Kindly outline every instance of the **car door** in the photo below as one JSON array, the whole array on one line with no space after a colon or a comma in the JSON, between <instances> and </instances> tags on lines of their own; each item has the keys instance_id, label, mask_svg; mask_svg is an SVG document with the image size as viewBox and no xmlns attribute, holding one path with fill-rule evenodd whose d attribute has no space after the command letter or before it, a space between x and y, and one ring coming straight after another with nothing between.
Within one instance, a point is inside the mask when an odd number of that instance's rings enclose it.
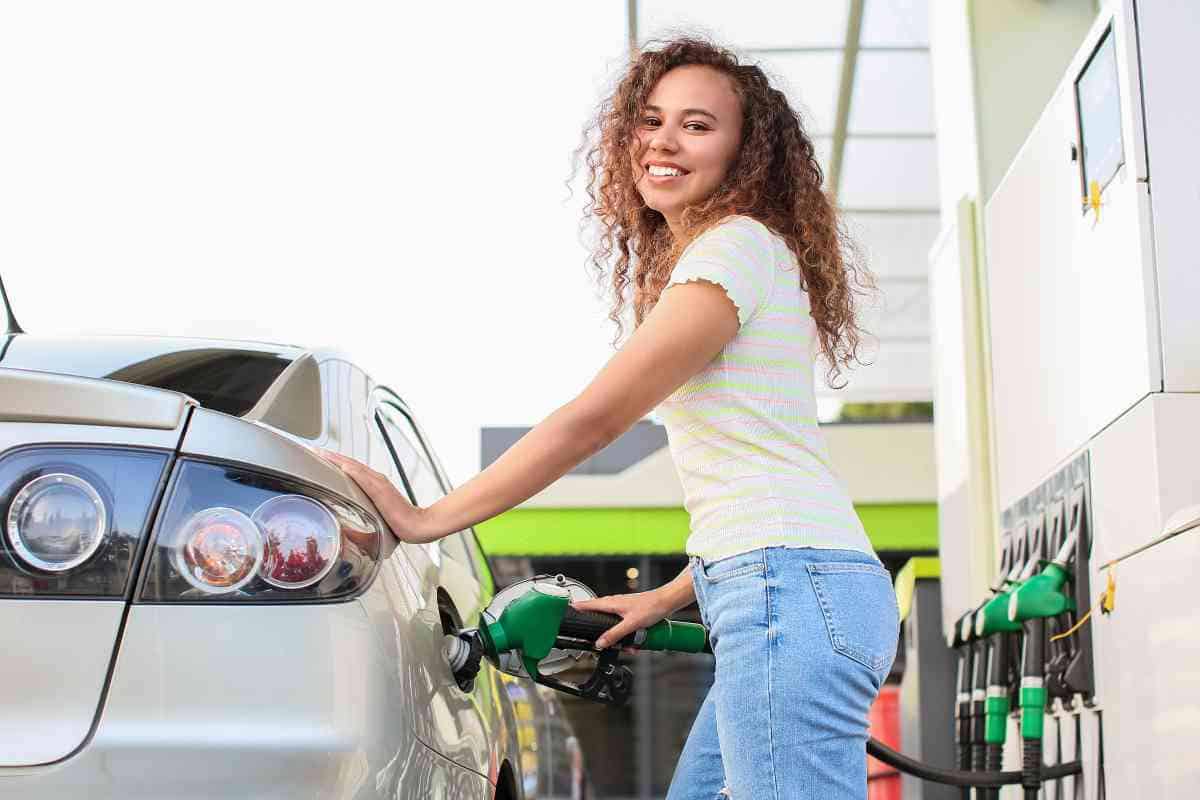
<instances>
[{"instance_id":1,"label":"car door","mask_svg":"<svg viewBox=\"0 0 1200 800\"><path fill-rule=\"evenodd\" d=\"M425 682L432 690L429 699L433 724L428 728L429 744L450 759L490 777L495 777L501 751L497 727L494 685L487 666L467 692L446 678L450 668L444 660L429 667L430 673ZM412 568L409 580L416 581L430 608L439 612L422 615L424 634L440 644L446 632L476 625L489 597L483 589L466 537L473 533L455 533L436 543L406 546L402 549ZM375 407L375 419L390 448L395 468L412 502L426 508L445 495L445 487L409 415L394 396L380 392Z\"/></svg>"}]
</instances>

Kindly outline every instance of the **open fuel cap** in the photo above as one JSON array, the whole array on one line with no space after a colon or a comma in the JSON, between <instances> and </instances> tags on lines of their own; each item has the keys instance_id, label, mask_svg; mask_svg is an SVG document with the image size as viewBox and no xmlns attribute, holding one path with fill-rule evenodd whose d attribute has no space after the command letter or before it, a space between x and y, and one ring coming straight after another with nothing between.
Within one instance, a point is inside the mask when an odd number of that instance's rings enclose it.
<instances>
[{"instance_id":1,"label":"open fuel cap","mask_svg":"<svg viewBox=\"0 0 1200 800\"><path fill-rule=\"evenodd\" d=\"M483 614L483 623L488 624L496 622L511 603L533 591L549 595L567 597L571 602L593 599L597 596L588 586L561 574L553 575L546 574L532 577L514 584L497 593ZM585 658L591 657L591 652L554 648L539 663L537 669L544 676L556 674L569 669ZM530 677L523 664L519 652L512 651L500 654L498 667L506 673L523 678Z\"/></svg>"}]
</instances>

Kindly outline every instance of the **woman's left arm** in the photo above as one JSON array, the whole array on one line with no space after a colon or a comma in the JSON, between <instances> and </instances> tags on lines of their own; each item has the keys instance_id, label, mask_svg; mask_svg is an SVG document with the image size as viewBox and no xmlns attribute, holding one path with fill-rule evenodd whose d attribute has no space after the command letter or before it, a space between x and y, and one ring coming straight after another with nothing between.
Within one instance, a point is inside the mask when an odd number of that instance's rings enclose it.
<instances>
[{"instance_id":1,"label":"woman's left arm","mask_svg":"<svg viewBox=\"0 0 1200 800\"><path fill-rule=\"evenodd\" d=\"M356 461L333 454L326 454L366 491L399 539L412 542L429 542L478 523L510 509L539 492L588 457L607 446L685 382L707 365L738 332L738 319L735 306L723 288L703 280L670 286L631 337L577 397L551 414L478 475L424 510L409 505L384 477Z\"/></svg>"}]
</instances>

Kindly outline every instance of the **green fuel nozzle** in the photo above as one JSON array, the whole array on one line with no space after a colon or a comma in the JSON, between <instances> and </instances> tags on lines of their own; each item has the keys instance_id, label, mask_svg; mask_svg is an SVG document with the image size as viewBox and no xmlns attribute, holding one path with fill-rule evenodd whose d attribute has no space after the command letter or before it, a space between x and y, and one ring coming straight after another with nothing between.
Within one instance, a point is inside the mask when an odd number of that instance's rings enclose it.
<instances>
[{"instance_id":1,"label":"green fuel nozzle","mask_svg":"<svg viewBox=\"0 0 1200 800\"><path fill-rule=\"evenodd\" d=\"M1075 609L1075 602L1062 591L1070 576L1069 563L1075 548L1075 533L1067 537L1053 561L1046 563L1041 573L1031 576L1012 592L1008 600L1007 617L1010 622L1019 623L1034 619L1045 619Z\"/></svg>"},{"instance_id":2,"label":"green fuel nozzle","mask_svg":"<svg viewBox=\"0 0 1200 800\"><path fill-rule=\"evenodd\" d=\"M595 641L622 620L618 615L575 609L570 601L594 596L589 588L561 576L541 576L505 590L484 613L480 627L447 637L446 652L459 684L474 679L482 655L503 671L524 676L567 693L621 705L631 692L632 671L616 662L622 648L687 653L710 652L707 629L700 624L667 619L632 634L601 652L596 672L590 681L578 686L549 678L572 653L595 652Z\"/></svg>"},{"instance_id":3,"label":"green fuel nozzle","mask_svg":"<svg viewBox=\"0 0 1200 800\"><path fill-rule=\"evenodd\" d=\"M1009 620L1008 612L1011 596L1014 590L1007 590L999 593L985 603L975 616L975 634L979 637L986 637L1001 633L1018 633L1022 631L1022 625L1017 621Z\"/></svg>"},{"instance_id":4,"label":"green fuel nozzle","mask_svg":"<svg viewBox=\"0 0 1200 800\"><path fill-rule=\"evenodd\" d=\"M1000 633L1019 633L1022 629L1021 625L1008 619L1008 605L1011 594L1028 576L1025 572L1026 565L1014 555L1006 551L1004 556L1006 564L1011 555L1013 561L1012 565L1003 576L998 584L993 587L994 596L979 608L974 617L974 632L977 637L987 637Z\"/></svg>"},{"instance_id":5,"label":"green fuel nozzle","mask_svg":"<svg viewBox=\"0 0 1200 800\"><path fill-rule=\"evenodd\" d=\"M1069 575L1065 568L1051 561L1041 573L1032 577L1010 595L1007 611L1009 621L1018 623L1037 618L1049 618L1076 608L1074 601L1061 591Z\"/></svg>"},{"instance_id":6,"label":"green fuel nozzle","mask_svg":"<svg viewBox=\"0 0 1200 800\"><path fill-rule=\"evenodd\" d=\"M1008 671L1010 640L1012 634L1019 634L1023 629L1021 624L1010 621L1007 614L1009 598L1013 590L1021 585L1027 563L1022 556L1025 542L1016 543L1009 541L1002 555L1001 578L992 589L994 594L975 611L973 621L973 633L976 639L987 642L984 652L987 661L983 667L986 677L981 714L973 692L977 718L974 733L983 746L983 765L973 762L976 769L999 769L1002 759L1002 750L1006 737L1009 710Z\"/></svg>"},{"instance_id":7,"label":"green fuel nozzle","mask_svg":"<svg viewBox=\"0 0 1200 800\"><path fill-rule=\"evenodd\" d=\"M1009 600L1012 590L999 592L975 613L975 633L978 638L991 640L985 706L985 727L984 740L986 745L994 746L1003 745L1006 738L1006 721L1010 708L1008 692L1005 686L1007 655L1009 644L1007 635L1022 632L1023 626L1017 622L1009 621L1007 613Z\"/></svg>"},{"instance_id":8,"label":"green fuel nozzle","mask_svg":"<svg viewBox=\"0 0 1200 800\"><path fill-rule=\"evenodd\" d=\"M593 649L599 637L622 620L619 616L605 613L579 610L572 607L568 597L543 593L534 589L508 605L497 620L480 628L487 656L495 662L501 653L519 651L531 676L537 673L536 665L556 647ZM635 632L612 647L656 651L698 653L704 651L708 641L707 630L700 624L671 620L662 620L649 628Z\"/></svg>"},{"instance_id":9,"label":"green fuel nozzle","mask_svg":"<svg viewBox=\"0 0 1200 800\"><path fill-rule=\"evenodd\" d=\"M484 655L497 665L501 654L514 651L519 652L528 674L535 679L539 676L538 665L553 649L564 614L569 607L569 598L532 590L507 606L497 620L481 626L478 631L484 647Z\"/></svg>"}]
</instances>

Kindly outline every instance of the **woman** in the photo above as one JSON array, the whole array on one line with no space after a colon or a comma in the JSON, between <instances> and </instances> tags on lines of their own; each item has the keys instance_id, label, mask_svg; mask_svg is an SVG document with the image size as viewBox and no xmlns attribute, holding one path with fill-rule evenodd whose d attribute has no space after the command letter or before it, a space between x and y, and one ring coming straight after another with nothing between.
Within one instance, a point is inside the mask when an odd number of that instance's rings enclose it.
<instances>
[{"instance_id":1,"label":"woman","mask_svg":"<svg viewBox=\"0 0 1200 800\"><path fill-rule=\"evenodd\" d=\"M892 586L836 476L816 422L812 359L819 345L834 381L857 355L856 293L872 287L870 276L848 260L836 214L821 188L822 174L797 115L757 67L740 65L732 54L702 40L678 39L639 54L599 112L597 142L588 155L590 208L602 225L595 265L613 264L614 323L631 293L636 329L584 392L548 417L474 479L428 508L414 508L382 477L355 461L329 454L374 501L397 537L410 542L428 542L500 514L535 494L658 407L685 492L692 527L686 546L692 564L675 579L654 591L595 599L578 607L615 613L624 618L597 643L602 648L697 601L713 642L717 672L677 765L668 798L865 798L867 713L894 659L898 622Z\"/></svg>"}]
</instances>

